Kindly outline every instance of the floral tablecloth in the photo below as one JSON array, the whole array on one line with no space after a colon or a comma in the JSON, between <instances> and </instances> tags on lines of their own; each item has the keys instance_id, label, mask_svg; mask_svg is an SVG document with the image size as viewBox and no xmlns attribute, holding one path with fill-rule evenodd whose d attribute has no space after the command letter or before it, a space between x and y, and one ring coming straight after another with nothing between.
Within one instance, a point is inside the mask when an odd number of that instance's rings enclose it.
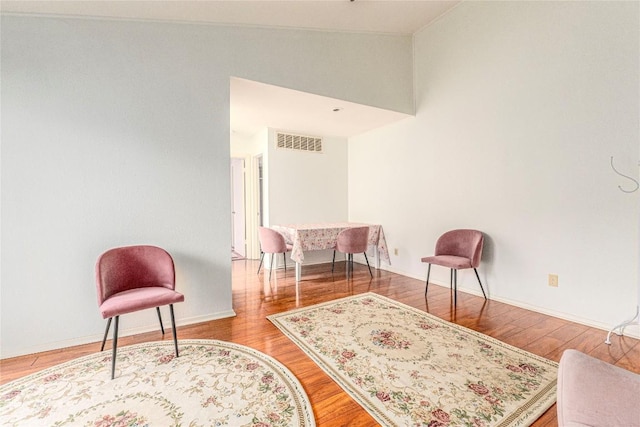
<instances>
[{"instance_id":1,"label":"floral tablecloth","mask_svg":"<svg viewBox=\"0 0 640 427\"><path fill-rule=\"evenodd\" d=\"M297 263L302 263L304 259L304 251L315 250L333 249L336 243L338 234L343 230L349 228L365 226L369 226L369 245L377 247L380 258L390 264L390 259L387 245L382 226L370 224L345 222L339 222L335 223L299 224L272 226L272 228L280 232L285 238L285 240L293 246L291 259Z\"/></svg>"}]
</instances>

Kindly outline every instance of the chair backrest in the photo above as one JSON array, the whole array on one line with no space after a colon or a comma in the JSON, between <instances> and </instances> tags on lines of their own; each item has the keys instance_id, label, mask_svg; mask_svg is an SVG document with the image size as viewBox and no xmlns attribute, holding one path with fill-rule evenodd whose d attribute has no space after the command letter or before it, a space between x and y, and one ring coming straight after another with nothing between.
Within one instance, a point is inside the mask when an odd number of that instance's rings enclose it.
<instances>
[{"instance_id":1,"label":"chair backrest","mask_svg":"<svg viewBox=\"0 0 640 427\"><path fill-rule=\"evenodd\" d=\"M338 234L336 248L340 252L349 254L366 252L368 244L369 227L357 227L344 229Z\"/></svg>"},{"instance_id":2,"label":"chair backrest","mask_svg":"<svg viewBox=\"0 0 640 427\"><path fill-rule=\"evenodd\" d=\"M99 306L112 295L128 290L145 287L163 287L173 290L175 289L175 269L173 259L165 250L155 246L139 245L111 249L105 252L98 258L95 271L98 300Z\"/></svg>"},{"instance_id":3,"label":"chair backrest","mask_svg":"<svg viewBox=\"0 0 640 427\"><path fill-rule=\"evenodd\" d=\"M286 243L283 235L277 231L266 227L259 227L259 238L262 252L267 253L285 253L287 249Z\"/></svg>"},{"instance_id":4,"label":"chair backrest","mask_svg":"<svg viewBox=\"0 0 640 427\"><path fill-rule=\"evenodd\" d=\"M475 268L479 266L482 253L484 236L482 232L476 230L466 229L450 230L444 234L436 241L435 255L451 255L463 257L470 259L472 267Z\"/></svg>"}]
</instances>

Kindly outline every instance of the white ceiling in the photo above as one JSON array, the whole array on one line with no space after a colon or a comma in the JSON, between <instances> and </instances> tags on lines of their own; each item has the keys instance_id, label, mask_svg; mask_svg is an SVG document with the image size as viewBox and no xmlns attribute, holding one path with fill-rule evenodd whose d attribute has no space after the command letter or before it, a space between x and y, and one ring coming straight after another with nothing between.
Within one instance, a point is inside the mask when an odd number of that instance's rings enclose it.
<instances>
[{"instance_id":1,"label":"white ceiling","mask_svg":"<svg viewBox=\"0 0 640 427\"><path fill-rule=\"evenodd\" d=\"M312 136L327 136L350 137L410 117L406 114L363 105L242 79L231 78L231 130L247 135L251 135L267 127Z\"/></svg>"},{"instance_id":2,"label":"white ceiling","mask_svg":"<svg viewBox=\"0 0 640 427\"><path fill-rule=\"evenodd\" d=\"M111 18L213 23L221 24L298 28L338 31L352 31L411 35L459 3L461 1L411 0L289 0L281 1L259 0L185 0L181 1L161 0L154 1L132 0L50 0L46 1L32 0L1 0L0 8L3 12L49 14Z\"/></svg>"},{"instance_id":3,"label":"white ceiling","mask_svg":"<svg viewBox=\"0 0 640 427\"><path fill-rule=\"evenodd\" d=\"M35 14L92 17L102 18L204 23L321 30L411 35L457 5L461 1L401 0L322 0L255 1L241 0L229 1L207 0L168 1L84 0L17 1L2 0L0 6L1 13ZM265 127L269 127L313 135L326 135L350 137L407 117L403 114L240 79L231 79L231 130L249 135ZM333 108L341 108L337 113Z\"/></svg>"}]
</instances>

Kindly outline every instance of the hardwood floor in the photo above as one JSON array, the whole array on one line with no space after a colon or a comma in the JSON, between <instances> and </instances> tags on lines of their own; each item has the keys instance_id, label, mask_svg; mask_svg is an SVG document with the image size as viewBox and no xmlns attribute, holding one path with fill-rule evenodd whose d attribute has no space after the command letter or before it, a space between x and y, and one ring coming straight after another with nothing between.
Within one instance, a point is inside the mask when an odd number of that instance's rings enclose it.
<instances>
[{"instance_id":1,"label":"hardwood floor","mask_svg":"<svg viewBox=\"0 0 640 427\"><path fill-rule=\"evenodd\" d=\"M377 423L300 350L266 319L267 315L360 293L371 291L426 311L443 319L462 325L557 362L565 349L573 348L640 374L640 340L613 335L611 347L603 343L607 332L471 295L459 291L457 309L453 310L450 289L430 285L428 299L424 299L424 282L384 271L374 271L374 279L370 278L366 266L357 265L352 278L347 281L343 264L336 264L336 273L332 277L330 264L303 267L303 281L296 287L294 269L274 272L270 283L267 279L269 273L256 275L258 260L233 260L233 307L238 316L178 328L178 339L219 339L246 345L273 356L288 367L300 380L310 398L318 426L373 426ZM0 360L0 384L66 361L99 351L100 342L14 358ZM163 339L160 331L119 339L119 346L155 340L172 339L170 331ZM538 427L557 426L555 405L532 425Z\"/></svg>"}]
</instances>

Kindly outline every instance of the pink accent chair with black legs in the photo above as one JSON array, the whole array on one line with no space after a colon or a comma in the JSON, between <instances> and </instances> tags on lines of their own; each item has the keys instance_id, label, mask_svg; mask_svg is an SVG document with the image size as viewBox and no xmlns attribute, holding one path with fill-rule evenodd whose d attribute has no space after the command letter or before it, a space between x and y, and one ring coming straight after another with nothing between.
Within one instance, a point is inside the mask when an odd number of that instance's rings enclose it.
<instances>
[{"instance_id":1,"label":"pink accent chair with black legs","mask_svg":"<svg viewBox=\"0 0 640 427\"><path fill-rule=\"evenodd\" d=\"M283 235L277 231L266 227L259 227L259 237L261 249L261 253L260 264L257 273L258 275L262 266L265 253L271 254L271 258L269 274L269 281L271 278L271 273L273 265L273 260L276 254L283 253L285 274L286 272L286 253L292 250L292 244L287 244Z\"/></svg>"},{"instance_id":2,"label":"pink accent chair with black legs","mask_svg":"<svg viewBox=\"0 0 640 427\"><path fill-rule=\"evenodd\" d=\"M112 364L111 378L114 379L116 360L119 316L125 314L150 308L156 308L163 336L164 330L159 306L169 305L172 325L176 358L179 356L173 304L184 301L184 295L175 291L175 272L173 259L166 251L158 247L142 245L116 248L104 252L98 259L96 265L96 284L99 309L103 318L108 320L101 348L103 352L112 319L116 318L113 335Z\"/></svg>"},{"instance_id":3,"label":"pink accent chair with black legs","mask_svg":"<svg viewBox=\"0 0 640 427\"><path fill-rule=\"evenodd\" d=\"M347 272L350 266L353 272L353 253L362 253L364 254L371 277L373 277L366 253L368 246L369 227L354 227L342 230L338 235L335 250L334 248L332 267L332 274L335 266L335 258L336 250L348 255L347 266Z\"/></svg>"},{"instance_id":4,"label":"pink accent chair with black legs","mask_svg":"<svg viewBox=\"0 0 640 427\"><path fill-rule=\"evenodd\" d=\"M477 271L481 259L484 237L481 231L466 229L459 229L449 231L440 236L436 243L435 251L435 255L422 258L421 261L428 264L425 292L425 298L428 290L430 272L432 264L443 266L451 269L450 274L450 285L454 291L454 306L457 305L457 271L460 269L468 269L473 268L484 297L486 301L487 298Z\"/></svg>"}]
</instances>

